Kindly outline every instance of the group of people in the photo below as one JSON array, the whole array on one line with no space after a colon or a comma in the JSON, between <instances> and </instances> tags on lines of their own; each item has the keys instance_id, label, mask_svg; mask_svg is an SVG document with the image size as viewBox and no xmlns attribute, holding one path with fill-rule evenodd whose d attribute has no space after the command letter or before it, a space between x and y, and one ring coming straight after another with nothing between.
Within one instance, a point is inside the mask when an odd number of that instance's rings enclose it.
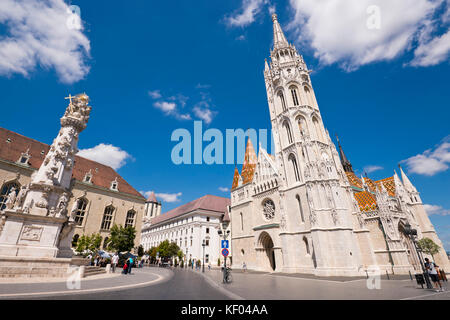
<instances>
[{"instance_id":1,"label":"group of people","mask_svg":"<svg viewBox=\"0 0 450 320\"><path fill-rule=\"evenodd\" d=\"M125 274L131 274L131 270L133 266L134 262L133 258L129 257L131 258L128 258L124 264L122 273Z\"/></svg>"}]
</instances>

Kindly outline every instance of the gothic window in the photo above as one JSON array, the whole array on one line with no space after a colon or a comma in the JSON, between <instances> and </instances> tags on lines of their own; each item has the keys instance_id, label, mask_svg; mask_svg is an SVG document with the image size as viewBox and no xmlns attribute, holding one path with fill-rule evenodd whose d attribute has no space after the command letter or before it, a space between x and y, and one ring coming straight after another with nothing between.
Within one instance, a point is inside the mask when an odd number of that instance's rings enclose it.
<instances>
[{"instance_id":1,"label":"gothic window","mask_svg":"<svg viewBox=\"0 0 450 320\"><path fill-rule=\"evenodd\" d=\"M16 196L18 194L20 187L20 185L16 182L10 182L5 184L4 184L0 192L0 210L1 210L5 209L6 205L5 204L7 200L9 194L14 187L15 189Z\"/></svg>"},{"instance_id":2,"label":"gothic window","mask_svg":"<svg viewBox=\"0 0 450 320\"><path fill-rule=\"evenodd\" d=\"M299 104L298 96L297 92L297 88L294 86L292 86L288 89L290 89L293 101L294 106L298 106Z\"/></svg>"},{"instance_id":3,"label":"gothic window","mask_svg":"<svg viewBox=\"0 0 450 320\"><path fill-rule=\"evenodd\" d=\"M302 206L301 202L300 197L299 195L296 195L296 198L298 203L299 209L301 220L302 223L305 222L304 217Z\"/></svg>"},{"instance_id":4,"label":"gothic window","mask_svg":"<svg viewBox=\"0 0 450 320\"><path fill-rule=\"evenodd\" d=\"M79 225L81 225L84 219L86 211L87 203L88 203L86 199L84 198L82 198L78 200L78 203L76 211L74 221Z\"/></svg>"},{"instance_id":5,"label":"gothic window","mask_svg":"<svg viewBox=\"0 0 450 320\"><path fill-rule=\"evenodd\" d=\"M290 127L287 121L286 120L283 124L283 125L285 128L288 140L288 142L290 145L293 141L291 132Z\"/></svg>"},{"instance_id":6,"label":"gothic window","mask_svg":"<svg viewBox=\"0 0 450 320\"><path fill-rule=\"evenodd\" d=\"M300 177L299 173L296 159L294 155L295 154L290 154L288 158L289 162L291 163L293 172L294 173L295 181L300 181Z\"/></svg>"},{"instance_id":7,"label":"gothic window","mask_svg":"<svg viewBox=\"0 0 450 320\"><path fill-rule=\"evenodd\" d=\"M209 234L209 228L206 228L206 234Z\"/></svg>"},{"instance_id":8,"label":"gothic window","mask_svg":"<svg viewBox=\"0 0 450 320\"><path fill-rule=\"evenodd\" d=\"M125 227L132 226L134 225L134 221L136 213L134 210L129 210L127 213L125 224Z\"/></svg>"},{"instance_id":9,"label":"gothic window","mask_svg":"<svg viewBox=\"0 0 450 320\"><path fill-rule=\"evenodd\" d=\"M312 99L313 101L312 96L310 89L306 86L304 86L304 90L306 95L307 101L310 106L313 106Z\"/></svg>"},{"instance_id":10,"label":"gothic window","mask_svg":"<svg viewBox=\"0 0 450 320\"><path fill-rule=\"evenodd\" d=\"M315 116L313 118L313 122L316 133L316 136L317 140L322 141L323 141L322 136L322 134L319 122Z\"/></svg>"},{"instance_id":11,"label":"gothic window","mask_svg":"<svg viewBox=\"0 0 450 320\"><path fill-rule=\"evenodd\" d=\"M297 117L297 121L299 129L299 130L302 135L307 134L307 126L305 118L301 116L299 116Z\"/></svg>"},{"instance_id":12,"label":"gothic window","mask_svg":"<svg viewBox=\"0 0 450 320\"><path fill-rule=\"evenodd\" d=\"M241 211L240 215L241 229L242 232L244 228L243 227L243 215Z\"/></svg>"},{"instance_id":13,"label":"gothic window","mask_svg":"<svg viewBox=\"0 0 450 320\"><path fill-rule=\"evenodd\" d=\"M112 219L113 217L114 207L110 205L105 208L101 226L102 231L103 230L109 230L111 226Z\"/></svg>"},{"instance_id":14,"label":"gothic window","mask_svg":"<svg viewBox=\"0 0 450 320\"><path fill-rule=\"evenodd\" d=\"M303 241L305 246L306 252L309 256L310 252L308 241L306 237L303 237Z\"/></svg>"},{"instance_id":15,"label":"gothic window","mask_svg":"<svg viewBox=\"0 0 450 320\"><path fill-rule=\"evenodd\" d=\"M274 202L270 199L266 199L263 203L263 213L264 217L268 220L272 220L274 218L275 214L275 207Z\"/></svg>"},{"instance_id":16,"label":"gothic window","mask_svg":"<svg viewBox=\"0 0 450 320\"><path fill-rule=\"evenodd\" d=\"M287 110L285 101L283 93L281 91L278 93L278 97L279 97L282 108L282 111L286 111Z\"/></svg>"}]
</instances>

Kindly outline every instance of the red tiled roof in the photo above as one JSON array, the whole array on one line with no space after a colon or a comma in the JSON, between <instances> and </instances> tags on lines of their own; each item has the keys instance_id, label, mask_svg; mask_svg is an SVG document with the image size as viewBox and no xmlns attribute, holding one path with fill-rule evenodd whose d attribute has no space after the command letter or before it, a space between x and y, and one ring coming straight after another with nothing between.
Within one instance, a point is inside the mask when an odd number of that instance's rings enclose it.
<instances>
[{"instance_id":1,"label":"red tiled roof","mask_svg":"<svg viewBox=\"0 0 450 320\"><path fill-rule=\"evenodd\" d=\"M154 192L152 191L148 198L147 197L147 202L152 202L157 203L157 200Z\"/></svg>"},{"instance_id":2,"label":"red tiled roof","mask_svg":"<svg viewBox=\"0 0 450 320\"><path fill-rule=\"evenodd\" d=\"M28 152L31 156L28 163L33 169L39 169L50 147L49 145L40 142L6 129L0 127L0 158L9 161L14 162L18 161L22 153L25 153L29 148ZM73 170L72 177L79 181L83 181L86 174L91 170L92 176L91 180L92 184L103 188L110 189L111 183L117 177L119 192L130 194L145 199L142 195L124 180L115 170L108 166L79 156L75 156L75 164ZM10 142L7 142L8 138Z\"/></svg>"},{"instance_id":3,"label":"red tiled roof","mask_svg":"<svg viewBox=\"0 0 450 320\"><path fill-rule=\"evenodd\" d=\"M151 222L152 225L157 224L162 222L182 215L199 209L207 210L211 211L218 212L225 214L227 213L227 208L231 203L230 199L217 196L210 195L206 195L202 197L180 206L152 219Z\"/></svg>"}]
</instances>

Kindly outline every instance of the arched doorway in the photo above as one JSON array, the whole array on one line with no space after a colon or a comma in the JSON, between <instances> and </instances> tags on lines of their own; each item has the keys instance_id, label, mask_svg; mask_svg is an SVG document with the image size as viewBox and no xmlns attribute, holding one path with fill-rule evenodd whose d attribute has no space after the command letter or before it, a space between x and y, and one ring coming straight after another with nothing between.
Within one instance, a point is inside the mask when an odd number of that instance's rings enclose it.
<instances>
[{"instance_id":1,"label":"arched doorway","mask_svg":"<svg viewBox=\"0 0 450 320\"><path fill-rule=\"evenodd\" d=\"M259 243L260 245L263 249L267 258L268 264L273 271L275 271L276 267L275 254L274 249L274 245L272 239L268 233L266 232L262 232L259 238Z\"/></svg>"}]
</instances>

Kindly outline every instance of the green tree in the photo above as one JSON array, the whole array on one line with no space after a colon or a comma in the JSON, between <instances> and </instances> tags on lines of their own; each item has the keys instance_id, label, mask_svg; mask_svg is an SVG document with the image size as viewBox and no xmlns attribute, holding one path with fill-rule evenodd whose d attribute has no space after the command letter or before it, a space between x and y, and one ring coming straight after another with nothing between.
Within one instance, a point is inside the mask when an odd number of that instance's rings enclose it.
<instances>
[{"instance_id":1,"label":"green tree","mask_svg":"<svg viewBox=\"0 0 450 320\"><path fill-rule=\"evenodd\" d=\"M134 242L136 235L136 229L132 226L128 226L124 228L122 225L118 225L114 224L111 229L110 233L110 237L107 245L109 250L113 250L117 252L130 251L134 246Z\"/></svg>"},{"instance_id":2,"label":"green tree","mask_svg":"<svg viewBox=\"0 0 450 320\"><path fill-rule=\"evenodd\" d=\"M159 246L158 247L157 252L159 252L159 256L163 258L171 258L175 256L177 256L178 251L180 251L180 249L176 243L175 242L171 242L171 244L168 240L164 240L166 241L161 242Z\"/></svg>"},{"instance_id":3,"label":"green tree","mask_svg":"<svg viewBox=\"0 0 450 320\"><path fill-rule=\"evenodd\" d=\"M138 256L141 257L143 256L145 252L144 253L144 249L142 245L139 245L137 252L138 252Z\"/></svg>"},{"instance_id":4,"label":"green tree","mask_svg":"<svg viewBox=\"0 0 450 320\"><path fill-rule=\"evenodd\" d=\"M181 260L182 262L182 260L184 256L184 254L182 250L178 250L177 255L177 256L180 262Z\"/></svg>"},{"instance_id":5,"label":"green tree","mask_svg":"<svg viewBox=\"0 0 450 320\"><path fill-rule=\"evenodd\" d=\"M434 260L434 254L436 254L439 252L440 248L432 239L428 238L425 238L421 239L417 242L418 246L423 252L432 256L433 262Z\"/></svg>"},{"instance_id":6,"label":"green tree","mask_svg":"<svg viewBox=\"0 0 450 320\"><path fill-rule=\"evenodd\" d=\"M83 254L88 248L89 237L85 235L81 235L83 236L79 237L75 251L76 250L79 254Z\"/></svg>"},{"instance_id":7,"label":"green tree","mask_svg":"<svg viewBox=\"0 0 450 320\"><path fill-rule=\"evenodd\" d=\"M100 247L102 242L102 238L100 234L98 233L94 233L96 234L92 234L89 238L88 250L89 250L92 252L98 251Z\"/></svg>"}]
</instances>

